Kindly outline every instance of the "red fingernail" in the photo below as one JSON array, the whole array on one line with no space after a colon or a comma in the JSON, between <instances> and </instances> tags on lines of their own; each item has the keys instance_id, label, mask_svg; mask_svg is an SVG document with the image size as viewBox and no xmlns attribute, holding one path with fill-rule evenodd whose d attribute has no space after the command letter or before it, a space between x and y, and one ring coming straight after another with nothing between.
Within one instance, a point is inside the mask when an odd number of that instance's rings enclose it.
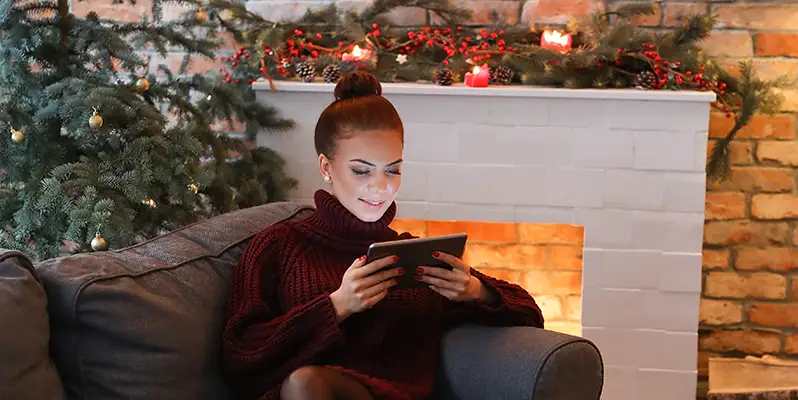
<instances>
[{"instance_id":1,"label":"red fingernail","mask_svg":"<svg viewBox=\"0 0 798 400\"><path fill-rule=\"evenodd\" d=\"M366 259L366 256L364 255L360 257L359 260L360 261L362 261Z\"/></svg>"},{"instance_id":2,"label":"red fingernail","mask_svg":"<svg viewBox=\"0 0 798 400\"><path fill-rule=\"evenodd\" d=\"M404 269L400 269L398 272L398 275L403 275L405 273Z\"/></svg>"},{"instance_id":3,"label":"red fingernail","mask_svg":"<svg viewBox=\"0 0 798 400\"><path fill-rule=\"evenodd\" d=\"M423 268L421 267L417 267L416 270L418 272L423 272Z\"/></svg>"},{"instance_id":4,"label":"red fingernail","mask_svg":"<svg viewBox=\"0 0 798 400\"><path fill-rule=\"evenodd\" d=\"M422 280L422 276L423 275L417 274L415 278L417 279L415 280Z\"/></svg>"},{"instance_id":5,"label":"red fingernail","mask_svg":"<svg viewBox=\"0 0 798 400\"><path fill-rule=\"evenodd\" d=\"M441 254L437 251L435 251L432 253L433 257L438 258L440 255Z\"/></svg>"},{"instance_id":6,"label":"red fingernail","mask_svg":"<svg viewBox=\"0 0 798 400\"><path fill-rule=\"evenodd\" d=\"M397 256L393 256L393 262L397 262L399 259L399 257Z\"/></svg>"}]
</instances>

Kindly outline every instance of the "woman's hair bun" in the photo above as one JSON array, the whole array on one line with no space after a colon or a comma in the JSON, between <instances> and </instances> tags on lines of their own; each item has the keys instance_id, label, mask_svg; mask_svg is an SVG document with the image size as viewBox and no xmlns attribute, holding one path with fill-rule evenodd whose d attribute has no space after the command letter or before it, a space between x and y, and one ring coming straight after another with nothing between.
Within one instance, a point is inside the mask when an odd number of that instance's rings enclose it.
<instances>
[{"instance_id":1,"label":"woman's hair bun","mask_svg":"<svg viewBox=\"0 0 798 400\"><path fill-rule=\"evenodd\" d=\"M370 95L382 95L382 90L380 82L372 75L364 71L358 71L345 74L336 85L334 92L335 99L339 100Z\"/></svg>"}]
</instances>

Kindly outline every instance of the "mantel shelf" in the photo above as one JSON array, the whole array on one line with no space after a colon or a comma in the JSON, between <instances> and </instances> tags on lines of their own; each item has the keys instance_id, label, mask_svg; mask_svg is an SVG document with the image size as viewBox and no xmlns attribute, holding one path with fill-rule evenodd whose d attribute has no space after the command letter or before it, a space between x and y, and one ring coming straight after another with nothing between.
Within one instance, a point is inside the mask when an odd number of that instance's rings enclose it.
<instances>
[{"instance_id":1,"label":"mantel shelf","mask_svg":"<svg viewBox=\"0 0 798 400\"><path fill-rule=\"evenodd\" d=\"M450 86L441 86L430 83L382 83L383 94L409 94L428 95L502 97L555 98L588 99L669 101L709 103L716 100L716 95L712 92L705 92L685 90L679 91L661 90L615 89L571 89L520 85L498 86L492 86L484 88L473 88L458 84ZM332 93L336 84L319 82L306 83L295 81L274 80L274 84L276 91L295 92L324 93ZM253 88L258 91L271 91L270 83L263 78L253 83Z\"/></svg>"}]
</instances>

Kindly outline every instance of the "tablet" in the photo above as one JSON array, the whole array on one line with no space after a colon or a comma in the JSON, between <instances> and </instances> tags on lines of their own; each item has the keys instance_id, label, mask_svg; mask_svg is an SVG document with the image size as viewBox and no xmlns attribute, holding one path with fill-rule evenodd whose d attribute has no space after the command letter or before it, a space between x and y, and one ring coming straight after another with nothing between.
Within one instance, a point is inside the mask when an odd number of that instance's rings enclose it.
<instances>
[{"instance_id":1,"label":"tablet","mask_svg":"<svg viewBox=\"0 0 798 400\"><path fill-rule=\"evenodd\" d=\"M417 266L424 266L445 268L450 270L454 268L450 265L431 256L434 251L445 252L461 259L464 253L468 234L462 233L421 238L406 239L394 241L373 243L368 249L366 263L388 256L399 256L398 262L391 265L386 269L401 267L405 269L405 273L401 276L398 284L392 288L397 289L427 287L429 284L415 280Z\"/></svg>"}]
</instances>

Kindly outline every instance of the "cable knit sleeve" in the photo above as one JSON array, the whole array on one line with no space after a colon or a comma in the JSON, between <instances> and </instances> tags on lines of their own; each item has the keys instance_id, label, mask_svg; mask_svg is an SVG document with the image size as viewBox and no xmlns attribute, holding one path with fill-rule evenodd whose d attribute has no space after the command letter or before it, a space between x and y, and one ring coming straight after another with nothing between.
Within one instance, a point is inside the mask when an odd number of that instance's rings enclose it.
<instances>
[{"instance_id":1,"label":"cable knit sleeve","mask_svg":"<svg viewBox=\"0 0 798 400\"><path fill-rule=\"evenodd\" d=\"M540 328L544 328L544 319L541 311L535 300L527 291L518 285L509 283L486 275L472 268L471 274L481 280L492 296L492 302L479 301L471 302L449 302L449 309L447 313L447 322L450 327L464 323L473 323L491 326L532 326Z\"/></svg>"},{"instance_id":2,"label":"cable knit sleeve","mask_svg":"<svg viewBox=\"0 0 798 400\"><path fill-rule=\"evenodd\" d=\"M320 295L309 302L287 310L281 310L277 297L281 256L280 233L268 228L253 238L240 260L232 276L227 308L227 317L222 340L222 369L239 390L255 393L261 393L278 384L296 368L312 363L322 352L343 342L343 335L332 304L328 295Z\"/></svg>"}]
</instances>

